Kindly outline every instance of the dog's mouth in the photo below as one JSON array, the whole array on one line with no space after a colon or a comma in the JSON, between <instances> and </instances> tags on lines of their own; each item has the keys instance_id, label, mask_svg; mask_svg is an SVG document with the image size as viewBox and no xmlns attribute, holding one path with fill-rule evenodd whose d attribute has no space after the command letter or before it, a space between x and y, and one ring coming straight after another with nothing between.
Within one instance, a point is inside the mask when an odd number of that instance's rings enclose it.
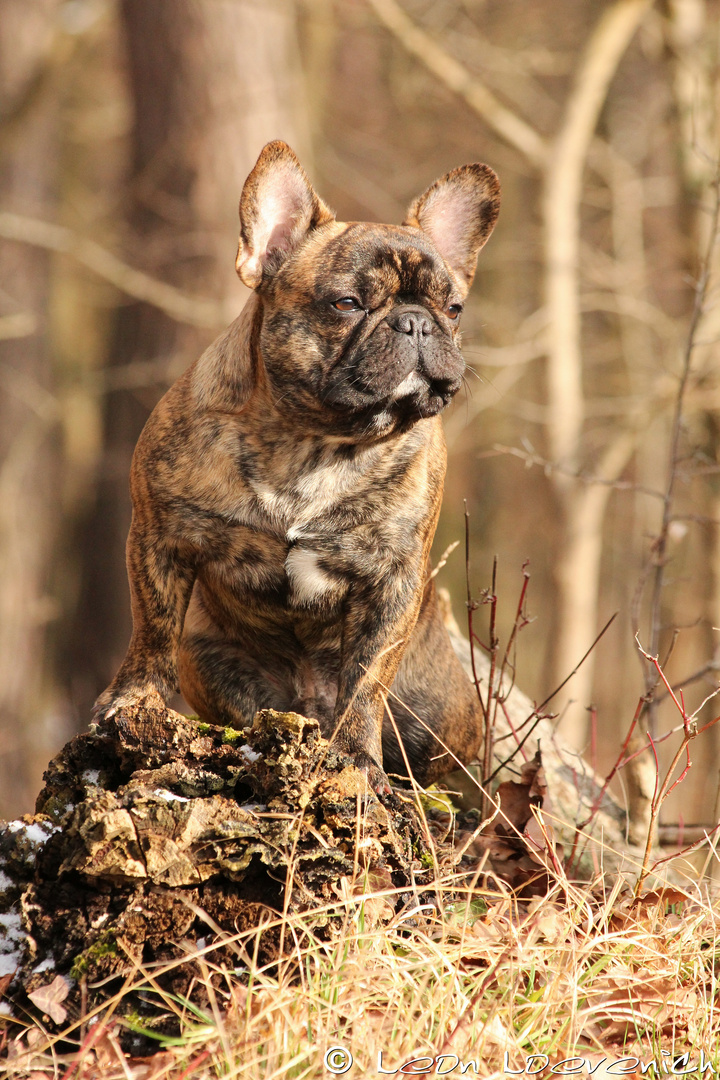
<instances>
[{"instance_id":1,"label":"dog's mouth","mask_svg":"<svg viewBox=\"0 0 720 1080\"><path fill-rule=\"evenodd\" d=\"M437 415L447 406L462 385L462 378L427 378L415 370L407 375L391 394L390 407L400 415L409 415L414 413L416 417L425 418Z\"/></svg>"},{"instance_id":2,"label":"dog's mouth","mask_svg":"<svg viewBox=\"0 0 720 1080\"><path fill-rule=\"evenodd\" d=\"M353 402L325 400L337 413L342 425L348 429L362 430L366 435L380 437L393 433L406 431L419 421L436 416L444 410L462 385L462 378L431 380L414 370L408 375L391 391L382 395L363 395L364 399Z\"/></svg>"},{"instance_id":3,"label":"dog's mouth","mask_svg":"<svg viewBox=\"0 0 720 1080\"><path fill-rule=\"evenodd\" d=\"M332 391L324 396L324 404L331 407L345 425L354 429L361 428L368 433L386 434L392 431L406 430L418 421L436 416L445 409L462 385L462 377L432 379L414 369L402 379L395 387L380 394L356 384L350 401L345 393L336 395Z\"/></svg>"}]
</instances>

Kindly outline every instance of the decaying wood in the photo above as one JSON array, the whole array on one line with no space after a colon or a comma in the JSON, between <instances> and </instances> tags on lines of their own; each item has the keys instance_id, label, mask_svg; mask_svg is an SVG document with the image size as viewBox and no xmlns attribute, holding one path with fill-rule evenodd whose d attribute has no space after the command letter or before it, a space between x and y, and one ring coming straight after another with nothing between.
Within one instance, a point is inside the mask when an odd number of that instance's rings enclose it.
<instances>
[{"instance_id":1,"label":"decaying wood","mask_svg":"<svg viewBox=\"0 0 720 1080\"><path fill-rule=\"evenodd\" d=\"M378 911L389 919L406 905L416 906L432 865L420 820L410 799L385 795L382 803L367 785L365 775L321 738L318 723L293 713L261 712L244 732L204 724L168 710L125 709L69 743L48 768L34 816L0 826L0 978L10 974L14 980L6 995L12 1007L38 1009L57 1025L78 1017L84 992L87 1008L106 1000L134 965L181 960L200 938L255 928L283 912L292 914L325 906L318 933L332 935L344 919L343 897L384 889L392 892ZM161 982L166 990L184 994L197 973L196 962L179 963ZM260 962L273 962L281 946L278 926L261 933L257 947ZM243 951L230 943L213 952L213 960L241 966ZM132 993L124 1001L124 1009L139 1007ZM148 1025L153 1024L153 1010L142 1009Z\"/></svg>"}]
</instances>

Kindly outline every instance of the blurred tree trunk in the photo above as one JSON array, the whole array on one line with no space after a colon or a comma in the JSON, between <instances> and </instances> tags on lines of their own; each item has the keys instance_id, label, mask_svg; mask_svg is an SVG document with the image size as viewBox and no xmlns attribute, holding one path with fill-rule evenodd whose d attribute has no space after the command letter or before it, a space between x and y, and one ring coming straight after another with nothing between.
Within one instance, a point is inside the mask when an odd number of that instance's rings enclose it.
<instances>
[{"instance_id":1,"label":"blurred tree trunk","mask_svg":"<svg viewBox=\"0 0 720 1080\"><path fill-rule=\"evenodd\" d=\"M53 383L53 351L44 314L48 309L52 256L42 250L14 243L0 244L0 351L0 579L4 584L0 596L0 818L12 808L31 809L28 787L40 759L47 760L49 717L44 661L48 625L56 615L48 591L58 520L58 412ZM59 145L57 75L67 41L55 26L59 0L0 0L0 147L0 201L4 209L44 217L52 216L57 200Z\"/></svg>"},{"instance_id":2,"label":"blurred tree trunk","mask_svg":"<svg viewBox=\"0 0 720 1080\"><path fill-rule=\"evenodd\" d=\"M121 11L126 43L128 81L134 109L130 174L124 211L127 235L127 261L191 294L219 298L230 322L241 308L243 293L233 269L238 226L237 207L242 184L264 142L283 137L307 159L302 90L292 5L277 0L261 7L249 0L122 0ZM105 468L99 480L96 507L84 534L84 587L77 628L73 635L69 665L76 673L76 706L81 718L86 719L95 696L109 681L124 655L130 632L129 600L124 561L124 544L129 522L128 474L133 447L151 408L164 390L220 330L180 324L147 303L133 302L119 309L110 354L105 416L106 434Z\"/></svg>"}]
</instances>

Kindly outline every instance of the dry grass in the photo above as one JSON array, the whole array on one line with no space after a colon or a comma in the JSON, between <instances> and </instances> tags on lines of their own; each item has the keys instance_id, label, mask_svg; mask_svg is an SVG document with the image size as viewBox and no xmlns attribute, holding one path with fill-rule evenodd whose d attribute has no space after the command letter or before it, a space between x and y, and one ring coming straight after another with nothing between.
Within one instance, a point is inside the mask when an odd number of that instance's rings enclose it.
<instances>
[{"instance_id":1,"label":"dry grass","mask_svg":"<svg viewBox=\"0 0 720 1080\"><path fill-rule=\"evenodd\" d=\"M444 877L418 897L418 904L383 925L396 898L390 892L338 897L335 923L328 924L328 909L284 919L285 956L278 964L262 967L256 962L260 930L225 938L238 957L235 972L214 962L214 947L187 946L199 959L202 986L189 989L188 1000L173 999L159 989L160 970L129 969L125 986L102 1011L50 1039L40 1028L5 1018L6 1060L0 1075L68 1080L233 1077L331 1077L325 1054L335 1046L352 1055L349 1078L405 1068L406 1073L492 1076L513 1069L549 1075L551 1066L575 1055L585 1060L581 1071L601 1075L615 1061L615 1072L638 1072L626 1057L657 1063L657 1075L672 1071L674 1058L689 1055L676 1069L700 1060L720 1069L717 979L716 974L720 910L699 887L659 890L636 901L622 880L577 886L558 879L546 897L520 903L501 889L463 889L460 878ZM182 1036L158 1044L157 1054L143 1058L124 1055L118 1043L117 1003L129 987L141 988L178 1018ZM202 1010L191 1004L208 994L210 1005ZM340 1053L329 1064L342 1065Z\"/></svg>"}]
</instances>

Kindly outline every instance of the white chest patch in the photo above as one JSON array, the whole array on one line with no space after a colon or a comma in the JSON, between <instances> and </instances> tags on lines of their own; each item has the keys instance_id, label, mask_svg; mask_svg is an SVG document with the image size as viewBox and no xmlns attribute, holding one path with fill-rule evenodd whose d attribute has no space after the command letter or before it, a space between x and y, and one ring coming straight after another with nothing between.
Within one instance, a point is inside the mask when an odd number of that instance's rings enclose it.
<instances>
[{"instance_id":1,"label":"white chest patch","mask_svg":"<svg viewBox=\"0 0 720 1080\"><path fill-rule=\"evenodd\" d=\"M319 554L310 548L295 546L289 553L285 562L286 573L290 584L292 602L301 605L312 605L327 599L331 593L336 591L336 583L319 565Z\"/></svg>"}]
</instances>

